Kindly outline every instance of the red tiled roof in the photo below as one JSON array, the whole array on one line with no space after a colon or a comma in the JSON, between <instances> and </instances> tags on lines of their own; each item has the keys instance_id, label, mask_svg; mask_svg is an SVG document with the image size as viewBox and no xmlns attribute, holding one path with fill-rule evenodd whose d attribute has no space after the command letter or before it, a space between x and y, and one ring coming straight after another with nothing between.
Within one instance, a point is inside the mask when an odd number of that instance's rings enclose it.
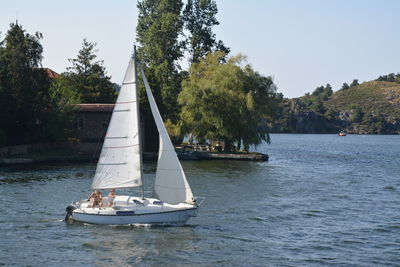
<instances>
[{"instance_id":1,"label":"red tiled roof","mask_svg":"<svg viewBox=\"0 0 400 267\"><path fill-rule=\"evenodd\" d=\"M46 72L49 78L57 78L61 75L56 72L48 68L41 68L42 70Z\"/></svg>"},{"instance_id":2,"label":"red tiled roof","mask_svg":"<svg viewBox=\"0 0 400 267\"><path fill-rule=\"evenodd\" d=\"M102 104L98 103L100 104L80 104L74 105L78 107L78 112L109 112L113 111L115 104Z\"/></svg>"}]
</instances>

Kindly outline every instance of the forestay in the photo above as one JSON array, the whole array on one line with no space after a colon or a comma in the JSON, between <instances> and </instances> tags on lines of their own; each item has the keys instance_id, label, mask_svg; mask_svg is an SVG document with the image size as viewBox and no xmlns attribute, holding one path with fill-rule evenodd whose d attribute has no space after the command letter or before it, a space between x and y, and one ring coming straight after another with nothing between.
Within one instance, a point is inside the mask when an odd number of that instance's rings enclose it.
<instances>
[{"instance_id":1,"label":"forestay","mask_svg":"<svg viewBox=\"0 0 400 267\"><path fill-rule=\"evenodd\" d=\"M133 56L129 63L113 112L105 138L92 185L92 189L100 189L123 188L142 186L142 173L140 147L139 120L136 81L135 60Z\"/></svg>"},{"instance_id":2,"label":"forestay","mask_svg":"<svg viewBox=\"0 0 400 267\"><path fill-rule=\"evenodd\" d=\"M162 201L172 204L183 203L181 202L193 203L193 195L175 151L163 122L160 114L149 86L148 82L144 73L143 68L140 68L145 86L146 92L154 119L159 132L160 140L159 152L155 183L154 184L154 196Z\"/></svg>"}]
</instances>

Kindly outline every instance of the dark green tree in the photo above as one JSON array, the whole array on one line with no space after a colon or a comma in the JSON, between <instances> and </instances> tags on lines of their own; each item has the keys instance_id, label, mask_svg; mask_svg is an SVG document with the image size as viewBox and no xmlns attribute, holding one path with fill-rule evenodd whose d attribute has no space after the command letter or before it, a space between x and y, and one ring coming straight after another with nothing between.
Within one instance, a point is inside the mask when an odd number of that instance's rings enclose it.
<instances>
[{"instance_id":1,"label":"dark green tree","mask_svg":"<svg viewBox=\"0 0 400 267\"><path fill-rule=\"evenodd\" d=\"M183 26L183 21L180 14L183 4L180 0L176 1L160 0L143 0L138 2L139 16L138 24L136 29L137 35L137 41L139 42L138 55L140 61L145 67L146 75L156 100L160 107L160 111L164 118L176 121L178 111L176 98L180 90L180 79L178 71L180 69L178 62L183 56L184 42L179 40L179 36L182 34Z\"/></svg>"},{"instance_id":2,"label":"dark green tree","mask_svg":"<svg viewBox=\"0 0 400 267\"><path fill-rule=\"evenodd\" d=\"M314 96L318 96L324 92L324 86L319 86L321 87L318 87L313 91L311 95Z\"/></svg>"},{"instance_id":3,"label":"dark green tree","mask_svg":"<svg viewBox=\"0 0 400 267\"><path fill-rule=\"evenodd\" d=\"M181 0L174 1L164 0L140 0L137 5L139 12L138 24L136 29L138 46L137 50L139 59L145 70L150 86L163 118L167 123L169 130L175 132L179 132L179 116L180 108L177 102L177 97L181 90L182 75L179 74L180 68L178 61L183 58L184 50L184 41L179 39L182 36L184 23L181 14L183 4ZM157 151L158 143L157 131L154 124L147 105L142 105L142 111L145 117L145 130L146 132L145 149L149 151ZM142 104L147 102L142 86L141 93L141 100Z\"/></svg>"},{"instance_id":4,"label":"dark green tree","mask_svg":"<svg viewBox=\"0 0 400 267\"><path fill-rule=\"evenodd\" d=\"M340 90L346 90L350 88L350 87L346 82L344 83L343 84Z\"/></svg>"},{"instance_id":5,"label":"dark green tree","mask_svg":"<svg viewBox=\"0 0 400 267\"><path fill-rule=\"evenodd\" d=\"M190 55L190 62L197 62L207 54L212 51L223 51L226 55L231 51L221 40L217 42L216 37L212 30L213 26L219 25L216 15L218 11L217 5L214 0L188 0L188 1L183 12L183 18L185 22L185 28L189 31L188 42L188 48Z\"/></svg>"},{"instance_id":6,"label":"dark green tree","mask_svg":"<svg viewBox=\"0 0 400 267\"><path fill-rule=\"evenodd\" d=\"M331 86L328 82L323 90L323 95L322 93L321 99L325 101L329 99L328 98L333 94L333 91Z\"/></svg>"},{"instance_id":7,"label":"dark green tree","mask_svg":"<svg viewBox=\"0 0 400 267\"><path fill-rule=\"evenodd\" d=\"M61 75L54 79L49 90L49 104L51 107L52 112L46 125L45 125L47 134L51 137L52 140L64 140L74 135L76 128L76 112L75 114L76 105L81 102L79 94L73 87L69 86L69 80L65 75Z\"/></svg>"},{"instance_id":8,"label":"dark green tree","mask_svg":"<svg viewBox=\"0 0 400 267\"><path fill-rule=\"evenodd\" d=\"M10 28L7 33L4 40L0 42L0 111L3 115L0 119L0 124L3 130L2 131L10 144L20 143L35 142L40 141L44 136L43 126L48 115L49 107L47 100L47 91L50 85L50 80L44 70L40 68L41 64L43 50L40 41L42 34L37 32L33 35L27 33L21 26L17 24L10 24Z\"/></svg>"},{"instance_id":9,"label":"dark green tree","mask_svg":"<svg viewBox=\"0 0 400 267\"><path fill-rule=\"evenodd\" d=\"M326 110L325 109L324 105L321 99L317 99L313 101L309 108L311 109L309 110L322 114L324 114Z\"/></svg>"},{"instance_id":10,"label":"dark green tree","mask_svg":"<svg viewBox=\"0 0 400 267\"><path fill-rule=\"evenodd\" d=\"M394 74L395 73L391 73L387 75L380 76L375 80L379 81L384 81L400 83L400 73Z\"/></svg>"},{"instance_id":11,"label":"dark green tree","mask_svg":"<svg viewBox=\"0 0 400 267\"><path fill-rule=\"evenodd\" d=\"M331 96L333 92L332 87L329 83L327 84L326 85L324 89L324 94L329 97L330 96Z\"/></svg>"},{"instance_id":12,"label":"dark green tree","mask_svg":"<svg viewBox=\"0 0 400 267\"><path fill-rule=\"evenodd\" d=\"M352 83L351 82L350 87L353 87L359 85L359 83L358 79L354 79Z\"/></svg>"},{"instance_id":13,"label":"dark green tree","mask_svg":"<svg viewBox=\"0 0 400 267\"><path fill-rule=\"evenodd\" d=\"M67 68L68 72L62 74L66 77L64 86L77 91L80 98L83 103L114 103L116 98L116 85L111 82L111 77L107 76L105 68L103 65L103 61L97 61L96 48L95 50L96 44L83 39L82 47L79 52L77 58L68 60L72 63L72 66Z\"/></svg>"},{"instance_id":14,"label":"dark green tree","mask_svg":"<svg viewBox=\"0 0 400 267\"><path fill-rule=\"evenodd\" d=\"M359 106L357 106L353 109L352 120L353 122L360 123L362 122L364 114Z\"/></svg>"},{"instance_id":15,"label":"dark green tree","mask_svg":"<svg viewBox=\"0 0 400 267\"><path fill-rule=\"evenodd\" d=\"M393 73L391 73L387 75L387 80L391 82L395 82L395 74Z\"/></svg>"}]
</instances>

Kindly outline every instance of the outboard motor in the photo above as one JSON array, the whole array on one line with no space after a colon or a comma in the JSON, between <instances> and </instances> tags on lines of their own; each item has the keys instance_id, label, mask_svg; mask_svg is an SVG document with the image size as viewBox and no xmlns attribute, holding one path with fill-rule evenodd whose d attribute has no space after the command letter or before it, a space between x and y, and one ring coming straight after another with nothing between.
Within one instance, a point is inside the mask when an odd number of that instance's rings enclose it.
<instances>
[{"instance_id":1,"label":"outboard motor","mask_svg":"<svg viewBox=\"0 0 400 267\"><path fill-rule=\"evenodd\" d=\"M71 205L69 205L68 207L67 205L66 212L65 221L69 221L67 220L72 216L73 212L73 210L77 209L73 206Z\"/></svg>"}]
</instances>

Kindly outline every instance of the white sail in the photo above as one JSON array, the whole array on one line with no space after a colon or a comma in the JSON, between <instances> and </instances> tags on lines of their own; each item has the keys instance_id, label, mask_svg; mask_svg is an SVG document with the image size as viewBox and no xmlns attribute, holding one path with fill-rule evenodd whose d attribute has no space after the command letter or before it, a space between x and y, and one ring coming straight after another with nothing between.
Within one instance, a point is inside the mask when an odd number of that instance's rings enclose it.
<instances>
[{"instance_id":1,"label":"white sail","mask_svg":"<svg viewBox=\"0 0 400 267\"><path fill-rule=\"evenodd\" d=\"M133 55L130 61L117 99L105 138L94 178L92 184L92 189L103 189L136 187L142 185L142 174L139 126L139 114L137 94L136 81L135 60Z\"/></svg>"},{"instance_id":2,"label":"white sail","mask_svg":"<svg viewBox=\"0 0 400 267\"><path fill-rule=\"evenodd\" d=\"M154 119L160 136L160 143L157 169L156 173L156 177L154 185L154 196L162 201L172 204L183 203L181 202L193 203L193 195L175 151L161 117L143 70L141 67L142 76L145 86L146 92Z\"/></svg>"}]
</instances>

